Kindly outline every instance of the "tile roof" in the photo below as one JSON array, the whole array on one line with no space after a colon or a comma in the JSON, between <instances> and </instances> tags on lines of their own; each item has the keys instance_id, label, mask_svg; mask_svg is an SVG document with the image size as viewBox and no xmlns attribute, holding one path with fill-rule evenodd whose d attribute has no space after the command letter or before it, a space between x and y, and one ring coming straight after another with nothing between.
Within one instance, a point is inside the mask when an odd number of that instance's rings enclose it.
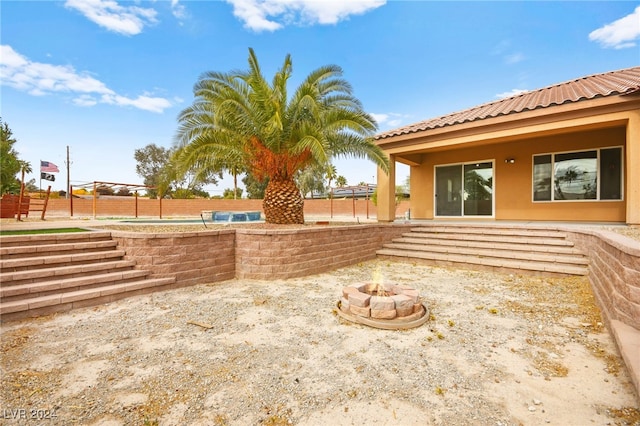
<instances>
[{"instance_id":1,"label":"tile roof","mask_svg":"<svg viewBox=\"0 0 640 426\"><path fill-rule=\"evenodd\" d=\"M433 129L505 115L557 105L602 97L640 92L640 66L588 76L543 88L526 92L510 97L487 103L468 109L387 131L376 135L377 140Z\"/></svg>"}]
</instances>

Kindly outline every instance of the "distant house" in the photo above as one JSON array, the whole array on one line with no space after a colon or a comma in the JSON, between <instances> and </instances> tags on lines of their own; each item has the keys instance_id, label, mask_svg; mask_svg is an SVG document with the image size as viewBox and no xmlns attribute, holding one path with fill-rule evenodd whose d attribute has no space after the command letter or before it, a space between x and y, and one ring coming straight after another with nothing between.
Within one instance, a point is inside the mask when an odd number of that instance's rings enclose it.
<instances>
[{"instance_id":1,"label":"distant house","mask_svg":"<svg viewBox=\"0 0 640 426\"><path fill-rule=\"evenodd\" d=\"M411 216L417 219L472 219L546 221L589 221L640 224L640 66L626 69L588 76L484 104L462 111L377 134L376 142L390 157L392 166L389 175L378 172L378 194L377 217L379 221L393 221L395 217L395 163L399 162L410 166Z\"/></svg>"}]
</instances>

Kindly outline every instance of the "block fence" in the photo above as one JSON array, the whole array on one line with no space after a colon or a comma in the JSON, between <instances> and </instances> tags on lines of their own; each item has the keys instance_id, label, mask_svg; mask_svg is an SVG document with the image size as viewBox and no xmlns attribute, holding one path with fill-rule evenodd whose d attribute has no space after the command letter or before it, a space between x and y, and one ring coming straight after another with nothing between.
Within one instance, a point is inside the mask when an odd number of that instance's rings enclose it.
<instances>
[{"instance_id":1,"label":"block fence","mask_svg":"<svg viewBox=\"0 0 640 426\"><path fill-rule=\"evenodd\" d=\"M212 210L223 211L262 211L262 200L250 199L229 200L223 199L167 199L162 201L162 218L171 217L199 216L202 211ZM128 197L100 197L96 200L95 209L96 217L153 217L158 218L160 214L160 201L155 199ZM364 218L368 216L376 217L377 209L371 200L354 199L305 199L304 204L304 215L315 216L347 216ZM73 198L73 217L80 217L93 216L94 211L93 199ZM70 201L65 199L50 199L46 215L63 216L70 216ZM409 201L402 201L397 207L396 211L399 216L404 216L409 207Z\"/></svg>"}]
</instances>

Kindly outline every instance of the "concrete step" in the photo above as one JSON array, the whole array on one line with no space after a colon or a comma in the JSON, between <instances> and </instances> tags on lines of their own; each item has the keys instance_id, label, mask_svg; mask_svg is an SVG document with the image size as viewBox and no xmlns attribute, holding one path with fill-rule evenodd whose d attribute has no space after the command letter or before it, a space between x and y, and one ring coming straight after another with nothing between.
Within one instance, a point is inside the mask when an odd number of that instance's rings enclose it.
<instances>
[{"instance_id":1,"label":"concrete step","mask_svg":"<svg viewBox=\"0 0 640 426\"><path fill-rule=\"evenodd\" d=\"M2 248L17 246L29 246L57 244L67 243L96 241L105 240L111 240L111 231L88 231L86 232L58 233L44 234L35 234L9 235L1 237L2 244Z\"/></svg>"},{"instance_id":2,"label":"concrete step","mask_svg":"<svg viewBox=\"0 0 640 426\"><path fill-rule=\"evenodd\" d=\"M424 233L443 233L451 235L457 234L490 236L491 235L506 235L520 237L546 238L557 239L562 239L566 238L566 234L562 232L544 227L539 229L528 227L524 228L522 227L499 225L496 224L492 225L487 224L479 225L467 224L469 225L457 225L453 226L441 225L427 225L411 228L411 232Z\"/></svg>"},{"instance_id":3,"label":"concrete step","mask_svg":"<svg viewBox=\"0 0 640 426\"><path fill-rule=\"evenodd\" d=\"M510 248L502 249L498 247L463 247L450 245L410 244L393 242L383 245L383 248L412 251L464 255L468 255L483 258L501 258L562 264L588 266L588 260L580 254L572 253L560 253L527 251L525 244L517 250Z\"/></svg>"},{"instance_id":4,"label":"concrete step","mask_svg":"<svg viewBox=\"0 0 640 426\"><path fill-rule=\"evenodd\" d=\"M438 246L471 247L481 249L493 249L534 252L547 253L570 254L581 254L581 252L573 247L573 244L564 244L560 245L554 244L525 244L521 241L513 242L505 242L495 241L491 242L469 239L461 240L446 238L438 238L416 237L412 234L408 233L401 237L394 239L394 242L408 244Z\"/></svg>"},{"instance_id":5,"label":"concrete step","mask_svg":"<svg viewBox=\"0 0 640 426\"><path fill-rule=\"evenodd\" d=\"M55 255L93 252L114 249L117 247L117 242L112 240L100 240L96 241L89 241L49 244L39 244L31 246L30 245L2 247L0 249L0 257L4 260Z\"/></svg>"},{"instance_id":6,"label":"concrete step","mask_svg":"<svg viewBox=\"0 0 640 426\"><path fill-rule=\"evenodd\" d=\"M111 249L96 252L38 256L10 259L0 259L0 273L4 274L21 271L34 271L38 269L49 268L54 268L60 266L85 265L97 262L122 258L125 254L124 250Z\"/></svg>"},{"instance_id":7,"label":"concrete step","mask_svg":"<svg viewBox=\"0 0 640 426\"><path fill-rule=\"evenodd\" d=\"M106 303L135 295L146 294L168 288L175 284L175 278L153 278L109 285L63 293L5 302L0 302L0 316L3 322L22 318L38 316Z\"/></svg>"},{"instance_id":8,"label":"concrete step","mask_svg":"<svg viewBox=\"0 0 640 426\"><path fill-rule=\"evenodd\" d=\"M104 258L98 263L88 263L66 266L32 269L26 269L13 272L3 272L0 276L3 288L15 285L20 285L52 280L53 279L67 279L82 276L86 276L107 271L114 272L132 269L135 265L135 261L125 260L111 260Z\"/></svg>"},{"instance_id":9,"label":"concrete step","mask_svg":"<svg viewBox=\"0 0 640 426\"><path fill-rule=\"evenodd\" d=\"M468 224L445 225L440 224L412 227L410 232L405 233L400 237L385 245L377 252L378 256L397 259L419 259L433 264L462 267L476 267L492 270L533 273L545 275L587 275L589 263L588 259L568 240L565 232L545 227L536 228L499 225L480 225Z\"/></svg>"},{"instance_id":10,"label":"concrete step","mask_svg":"<svg viewBox=\"0 0 640 426\"><path fill-rule=\"evenodd\" d=\"M574 244L563 237L536 236L514 235L505 233L495 234L472 233L472 234L453 232L454 233L419 231L403 234L404 237L416 238L420 238L428 240L441 240L443 239L451 241L474 241L521 244L555 246L572 247Z\"/></svg>"},{"instance_id":11,"label":"concrete step","mask_svg":"<svg viewBox=\"0 0 640 426\"><path fill-rule=\"evenodd\" d=\"M149 275L149 271L129 269L124 271L85 275L73 278L59 279L53 279L46 281L24 284L8 286L3 286L0 290L0 301L7 302L27 297L32 298L43 296L55 293L71 292L82 289L127 282L142 279Z\"/></svg>"},{"instance_id":12,"label":"concrete step","mask_svg":"<svg viewBox=\"0 0 640 426\"><path fill-rule=\"evenodd\" d=\"M588 267L537 261L532 261L502 258L485 257L469 255L447 253L427 252L384 248L377 251L377 255L383 258L388 258L406 260L418 259L437 266L451 266L468 267L471 265L485 269L503 272L530 273L537 273L547 275L586 275L588 272Z\"/></svg>"}]
</instances>

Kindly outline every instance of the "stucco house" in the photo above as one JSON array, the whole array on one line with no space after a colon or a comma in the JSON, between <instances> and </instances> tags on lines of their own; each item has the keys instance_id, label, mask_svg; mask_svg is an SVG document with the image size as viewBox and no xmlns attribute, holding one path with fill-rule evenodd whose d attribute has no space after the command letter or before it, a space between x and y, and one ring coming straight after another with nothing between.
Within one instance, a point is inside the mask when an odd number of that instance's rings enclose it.
<instances>
[{"instance_id":1,"label":"stucco house","mask_svg":"<svg viewBox=\"0 0 640 426\"><path fill-rule=\"evenodd\" d=\"M376 143L390 156L391 168L389 175L378 171L378 196L377 217L379 221L393 221L396 216L394 195L396 162L410 165L411 217L417 219L474 219L524 221L571 221L610 222L640 225L640 66L584 77L480 105L472 108L381 133L376 136Z\"/></svg>"}]
</instances>

